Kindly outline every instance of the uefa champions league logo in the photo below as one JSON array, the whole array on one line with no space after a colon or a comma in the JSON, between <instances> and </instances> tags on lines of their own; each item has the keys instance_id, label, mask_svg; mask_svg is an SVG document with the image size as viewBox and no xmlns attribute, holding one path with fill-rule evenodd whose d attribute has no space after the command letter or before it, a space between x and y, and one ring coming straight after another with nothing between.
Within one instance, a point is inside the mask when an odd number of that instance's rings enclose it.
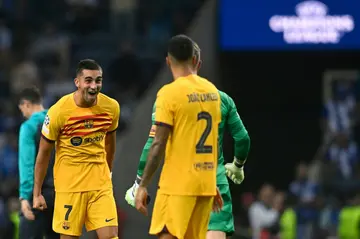
<instances>
[{"instance_id":1,"label":"uefa champions league logo","mask_svg":"<svg viewBox=\"0 0 360 239\"><path fill-rule=\"evenodd\" d=\"M48 115L47 114L44 120L44 125L47 126L49 125L50 121L50 119Z\"/></svg>"},{"instance_id":2,"label":"uefa champions league logo","mask_svg":"<svg viewBox=\"0 0 360 239\"><path fill-rule=\"evenodd\" d=\"M291 44L335 44L339 43L344 34L351 32L354 29L355 25L352 15L332 15L328 14L329 10L327 6L323 3L318 1L305 1L296 5L295 9L296 15L275 15L270 18L269 25L272 31L278 33L283 33L283 38L286 43Z\"/></svg>"}]
</instances>

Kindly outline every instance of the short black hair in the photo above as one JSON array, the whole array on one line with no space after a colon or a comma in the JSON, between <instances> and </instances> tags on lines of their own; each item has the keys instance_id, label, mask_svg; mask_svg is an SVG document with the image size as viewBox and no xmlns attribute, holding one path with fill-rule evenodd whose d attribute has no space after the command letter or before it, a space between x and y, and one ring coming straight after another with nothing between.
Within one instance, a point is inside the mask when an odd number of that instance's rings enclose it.
<instances>
[{"instance_id":1,"label":"short black hair","mask_svg":"<svg viewBox=\"0 0 360 239\"><path fill-rule=\"evenodd\" d=\"M196 43L189 37L185 35L177 35L173 37L169 40L168 47L168 54L169 54L173 57L179 62L185 62L191 60L192 56L198 55L200 50Z\"/></svg>"},{"instance_id":2,"label":"short black hair","mask_svg":"<svg viewBox=\"0 0 360 239\"><path fill-rule=\"evenodd\" d=\"M83 70L102 70L101 66L94 60L90 59L84 59L80 61L77 66L76 73L77 76L81 74Z\"/></svg>"},{"instance_id":3,"label":"short black hair","mask_svg":"<svg viewBox=\"0 0 360 239\"><path fill-rule=\"evenodd\" d=\"M27 100L31 102L33 104L41 104L42 102L42 96L39 89L35 86L31 86L31 87L24 88L19 94L19 103L21 104L23 100Z\"/></svg>"}]
</instances>

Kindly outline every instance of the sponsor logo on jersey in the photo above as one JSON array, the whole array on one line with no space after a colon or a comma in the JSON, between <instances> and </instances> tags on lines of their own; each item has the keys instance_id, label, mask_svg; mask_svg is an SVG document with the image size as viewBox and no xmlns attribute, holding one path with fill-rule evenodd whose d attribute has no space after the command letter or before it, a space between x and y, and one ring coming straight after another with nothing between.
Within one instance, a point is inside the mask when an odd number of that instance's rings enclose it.
<instances>
[{"instance_id":1,"label":"sponsor logo on jersey","mask_svg":"<svg viewBox=\"0 0 360 239\"><path fill-rule=\"evenodd\" d=\"M74 146L80 146L82 144L83 140L81 137L74 137L70 139L71 144Z\"/></svg>"},{"instance_id":2,"label":"sponsor logo on jersey","mask_svg":"<svg viewBox=\"0 0 360 239\"><path fill-rule=\"evenodd\" d=\"M87 143L95 143L100 142L104 139L104 135L95 135L97 136L85 138L84 141L85 145Z\"/></svg>"},{"instance_id":3,"label":"sponsor logo on jersey","mask_svg":"<svg viewBox=\"0 0 360 239\"><path fill-rule=\"evenodd\" d=\"M212 162L198 162L200 163L195 163L194 166L195 170L198 171L209 171L214 169L214 163Z\"/></svg>"},{"instance_id":4,"label":"sponsor logo on jersey","mask_svg":"<svg viewBox=\"0 0 360 239\"><path fill-rule=\"evenodd\" d=\"M89 119L91 120L85 120L84 123L84 127L87 129L93 128L94 123L93 120Z\"/></svg>"}]
</instances>

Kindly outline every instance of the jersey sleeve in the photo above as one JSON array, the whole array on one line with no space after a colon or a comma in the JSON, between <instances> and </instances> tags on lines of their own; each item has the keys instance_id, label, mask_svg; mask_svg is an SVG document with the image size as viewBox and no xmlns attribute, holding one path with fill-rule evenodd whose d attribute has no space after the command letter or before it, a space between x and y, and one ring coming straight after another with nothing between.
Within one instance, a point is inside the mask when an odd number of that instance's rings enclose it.
<instances>
[{"instance_id":1,"label":"jersey sleeve","mask_svg":"<svg viewBox=\"0 0 360 239\"><path fill-rule=\"evenodd\" d=\"M173 126L174 122L174 112L173 105L171 102L173 98L170 88L168 86L164 86L158 93L157 95L155 111L155 125L162 125Z\"/></svg>"},{"instance_id":2,"label":"jersey sleeve","mask_svg":"<svg viewBox=\"0 0 360 239\"><path fill-rule=\"evenodd\" d=\"M108 133L110 133L116 130L118 126L120 115L120 106L118 102L114 100L116 104L115 105L113 110L114 112L114 116L112 122L112 124L108 130Z\"/></svg>"},{"instance_id":3,"label":"jersey sleeve","mask_svg":"<svg viewBox=\"0 0 360 239\"><path fill-rule=\"evenodd\" d=\"M60 111L56 104L49 109L47 114L44 120L42 128L42 134L47 140L52 141L56 141L60 133L62 126L62 122L60 114Z\"/></svg>"},{"instance_id":4,"label":"jersey sleeve","mask_svg":"<svg viewBox=\"0 0 360 239\"><path fill-rule=\"evenodd\" d=\"M235 144L235 150L234 154L237 159L243 162L245 162L247 158L250 147L250 138L248 133L237 111L236 105L235 104L233 100L230 96L227 96L227 100L229 111L228 117L227 120L227 126L234 140Z\"/></svg>"},{"instance_id":5,"label":"jersey sleeve","mask_svg":"<svg viewBox=\"0 0 360 239\"><path fill-rule=\"evenodd\" d=\"M154 138L155 136L156 131L155 118L156 105L154 102L152 113L152 118L151 116L152 122L151 128L149 134L149 138Z\"/></svg>"},{"instance_id":6,"label":"jersey sleeve","mask_svg":"<svg viewBox=\"0 0 360 239\"><path fill-rule=\"evenodd\" d=\"M32 199L31 198L33 189L34 181L34 169L36 153L36 144L35 139L36 133L36 129L32 127L27 123L29 122L25 122L20 126L19 139L19 148L18 152L19 164L19 174L20 178L19 197L28 200Z\"/></svg>"},{"instance_id":7,"label":"jersey sleeve","mask_svg":"<svg viewBox=\"0 0 360 239\"><path fill-rule=\"evenodd\" d=\"M144 169L146 164L147 158L150 150L151 144L152 146L153 139L155 135L156 130L155 119L155 110L156 104L154 104L152 114L151 120L152 118L152 124L148 139L147 140L143 148L142 153L140 157L140 160L138 165L137 176L141 178L143 174Z\"/></svg>"}]
</instances>

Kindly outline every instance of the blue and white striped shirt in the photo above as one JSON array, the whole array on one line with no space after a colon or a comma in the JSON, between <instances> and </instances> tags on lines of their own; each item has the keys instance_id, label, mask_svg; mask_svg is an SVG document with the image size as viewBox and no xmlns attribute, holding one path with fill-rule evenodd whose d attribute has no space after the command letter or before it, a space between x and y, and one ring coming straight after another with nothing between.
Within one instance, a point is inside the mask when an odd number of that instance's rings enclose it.
<instances>
[{"instance_id":1,"label":"blue and white striped shirt","mask_svg":"<svg viewBox=\"0 0 360 239\"><path fill-rule=\"evenodd\" d=\"M348 147L346 148L342 148L335 144L330 147L327 155L328 159L329 160L337 164L339 172L343 178L348 179L350 179L353 175L353 169L354 167L358 161L358 150L357 146L355 142L350 142Z\"/></svg>"}]
</instances>

